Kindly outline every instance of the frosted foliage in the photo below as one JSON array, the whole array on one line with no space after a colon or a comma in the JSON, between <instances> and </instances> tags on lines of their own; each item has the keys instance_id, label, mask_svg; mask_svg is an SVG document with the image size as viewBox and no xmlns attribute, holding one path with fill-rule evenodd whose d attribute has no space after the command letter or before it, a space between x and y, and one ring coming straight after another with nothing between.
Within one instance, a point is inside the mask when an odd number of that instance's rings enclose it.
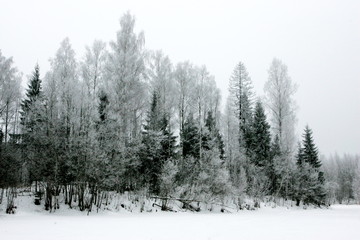
<instances>
[{"instance_id":1,"label":"frosted foliage","mask_svg":"<svg viewBox=\"0 0 360 240\"><path fill-rule=\"evenodd\" d=\"M355 174L352 187L353 187L353 191L354 195L356 201L360 204L360 163L359 161L357 168L355 170Z\"/></svg>"},{"instance_id":2,"label":"frosted foliage","mask_svg":"<svg viewBox=\"0 0 360 240\"><path fill-rule=\"evenodd\" d=\"M94 97L96 97L99 88L102 84L105 64L106 56L106 44L99 40L95 40L91 47L87 46L85 56L83 61L81 64L81 68L82 78L86 86L87 93Z\"/></svg>"},{"instance_id":3,"label":"frosted foliage","mask_svg":"<svg viewBox=\"0 0 360 240\"><path fill-rule=\"evenodd\" d=\"M7 135L10 131L13 132L17 132L15 127L14 122L16 122L17 110L19 107L21 94L20 90L21 82L21 75L15 67L13 67L13 62L12 58L7 58L3 56L0 50L0 116L2 120L5 132L5 141L7 141Z\"/></svg>"},{"instance_id":4,"label":"frosted foliage","mask_svg":"<svg viewBox=\"0 0 360 240\"><path fill-rule=\"evenodd\" d=\"M105 88L110 97L111 118L116 119L120 128L121 139L123 140L120 144L122 145L132 139L136 138L140 131L141 119L146 107L145 103L147 95L144 81L145 77L145 65L144 60L145 56L144 45L144 35L142 32L139 34L134 33L135 21L134 17L129 14L131 13L127 13L120 19L120 25L121 29L117 32L117 40L110 42L110 51L108 55L108 60L106 65L105 84Z\"/></svg>"},{"instance_id":5,"label":"frosted foliage","mask_svg":"<svg viewBox=\"0 0 360 240\"><path fill-rule=\"evenodd\" d=\"M161 51L156 51L150 53L150 59L148 69L148 77L150 81L151 91L152 92L156 91L159 96L159 100L160 108L171 116L173 116L175 112L176 108L176 95L175 82L173 74L173 67L169 57L164 55Z\"/></svg>"},{"instance_id":6,"label":"frosted foliage","mask_svg":"<svg viewBox=\"0 0 360 240\"><path fill-rule=\"evenodd\" d=\"M12 58L7 58L3 56L2 55L2 54L0 50L0 114L3 112L7 102L12 102L16 99L20 97L20 92L21 76L16 68L12 66L13 62Z\"/></svg>"},{"instance_id":7,"label":"frosted foliage","mask_svg":"<svg viewBox=\"0 0 360 240\"><path fill-rule=\"evenodd\" d=\"M194 99L193 97L194 93L195 77L194 68L192 64L188 62L177 63L176 69L174 74L175 78L177 92L176 94L178 98L179 119L180 125L180 130L182 129L187 115L194 104Z\"/></svg>"},{"instance_id":8,"label":"frosted foliage","mask_svg":"<svg viewBox=\"0 0 360 240\"><path fill-rule=\"evenodd\" d=\"M178 171L178 169L176 165L171 161L168 161L164 164L160 178L161 180L160 187L160 191L163 196L167 196L173 194L175 187L175 178Z\"/></svg>"},{"instance_id":9,"label":"frosted foliage","mask_svg":"<svg viewBox=\"0 0 360 240\"><path fill-rule=\"evenodd\" d=\"M253 100L254 95L253 90L252 82L250 77L244 64L241 61L235 68L232 75L230 79L229 90L231 99L236 111L237 116L239 116L241 121L246 122L249 118Z\"/></svg>"},{"instance_id":10,"label":"frosted foliage","mask_svg":"<svg viewBox=\"0 0 360 240\"><path fill-rule=\"evenodd\" d=\"M197 107L199 118L204 119L209 111L213 113L217 124L219 119L219 108L221 97L220 91L216 84L214 77L209 73L205 66L197 68L196 89L196 93L195 97L197 100Z\"/></svg>"},{"instance_id":11,"label":"frosted foliage","mask_svg":"<svg viewBox=\"0 0 360 240\"><path fill-rule=\"evenodd\" d=\"M280 139L280 146L282 151L288 153L293 153L295 145L295 125L296 121L295 110L296 106L293 97L296 91L296 85L292 81L288 74L287 66L277 59L274 59L268 71L268 80L265 84L264 90L265 92L265 103L270 116L271 124L274 135L278 135Z\"/></svg>"},{"instance_id":12,"label":"frosted foliage","mask_svg":"<svg viewBox=\"0 0 360 240\"><path fill-rule=\"evenodd\" d=\"M244 194L247 187L247 180L246 173L244 167L246 160L244 149L240 147L239 140L240 133L239 130L239 119L234 115L235 109L234 103L233 105L230 97L228 97L226 105L225 114L222 122L222 126L224 135L225 146L226 164L229 170L231 180L238 194Z\"/></svg>"},{"instance_id":13,"label":"frosted foliage","mask_svg":"<svg viewBox=\"0 0 360 240\"><path fill-rule=\"evenodd\" d=\"M61 43L60 47L57 52L54 59L51 59L51 70L46 75L44 83L45 87L45 93L48 99L49 108L52 113L51 116L55 118L58 113L60 117L66 118L66 126L74 125L79 119L75 117L77 113L75 107L80 103L79 84L77 70L78 65L75 58L75 53L71 46L69 39L65 38Z\"/></svg>"}]
</instances>

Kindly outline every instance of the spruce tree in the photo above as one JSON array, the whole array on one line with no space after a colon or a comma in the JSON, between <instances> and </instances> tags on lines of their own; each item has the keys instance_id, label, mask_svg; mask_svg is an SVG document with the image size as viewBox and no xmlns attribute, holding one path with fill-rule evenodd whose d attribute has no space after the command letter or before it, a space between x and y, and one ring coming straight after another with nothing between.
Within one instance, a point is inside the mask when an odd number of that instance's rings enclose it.
<instances>
[{"instance_id":1,"label":"spruce tree","mask_svg":"<svg viewBox=\"0 0 360 240\"><path fill-rule=\"evenodd\" d=\"M195 157L193 158L198 159L200 158L200 152L199 135L199 131L192 114L190 113L187 118L184 124L184 126L181 133L182 155L183 159L189 156Z\"/></svg>"},{"instance_id":2,"label":"spruce tree","mask_svg":"<svg viewBox=\"0 0 360 240\"><path fill-rule=\"evenodd\" d=\"M230 79L229 86L229 91L231 100L232 98L233 105L235 108L235 113L238 120L239 126L239 140L240 146L248 156L249 152L249 129L251 126L252 116L253 92L252 88L253 88L251 79L243 62L239 62L234 69L233 73Z\"/></svg>"},{"instance_id":3,"label":"spruce tree","mask_svg":"<svg viewBox=\"0 0 360 240\"><path fill-rule=\"evenodd\" d=\"M303 149L301 145L301 143L298 144L298 149L297 153L295 157L296 158L296 162L297 166L301 166L303 164L304 160L304 154Z\"/></svg>"},{"instance_id":4,"label":"spruce tree","mask_svg":"<svg viewBox=\"0 0 360 240\"><path fill-rule=\"evenodd\" d=\"M21 118L23 145L27 153L24 157L26 167L29 173L29 182L43 180L47 172L46 161L47 157L46 156L47 147L46 128L45 103L42 91L39 66L36 65L26 91L26 97L21 104Z\"/></svg>"},{"instance_id":5,"label":"spruce tree","mask_svg":"<svg viewBox=\"0 0 360 240\"><path fill-rule=\"evenodd\" d=\"M23 130L24 134L31 131L35 122L34 116L32 116L30 112L33 107L34 103L38 100L39 100L42 95L41 86L40 71L38 63L35 67L33 74L28 85L28 88L26 92L26 98L22 101L21 106L22 109L21 114L21 123L23 127Z\"/></svg>"},{"instance_id":6,"label":"spruce tree","mask_svg":"<svg viewBox=\"0 0 360 240\"><path fill-rule=\"evenodd\" d=\"M169 122L167 114L163 114L161 125L163 138L162 136L161 147L162 145L161 153L160 155L164 162L170 159L172 159L176 158L176 147L177 149L176 142L176 138L170 130Z\"/></svg>"},{"instance_id":7,"label":"spruce tree","mask_svg":"<svg viewBox=\"0 0 360 240\"><path fill-rule=\"evenodd\" d=\"M219 152L219 155L220 159L224 159L225 155L224 144L221 134L216 125L216 122L214 117L213 116L212 111L209 111L206 118L205 123L206 130L202 138L202 148L205 150L211 150L216 147Z\"/></svg>"},{"instance_id":8,"label":"spruce tree","mask_svg":"<svg viewBox=\"0 0 360 240\"><path fill-rule=\"evenodd\" d=\"M272 143L271 148L271 157L273 158L277 156L280 156L281 154L280 144L280 140L278 135L276 135Z\"/></svg>"},{"instance_id":9,"label":"spruce tree","mask_svg":"<svg viewBox=\"0 0 360 240\"><path fill-rule=\"evenodd\" d=\"M252 126L252 132L251 137L252 141L251 146L251 157L252 163L259 167L269 167L269 163L271 155L271 143L270 126L266 119L266 114L265 116L264 108L259 100L256 104L253 121Z\"/></svg>"},{"instance_id":10,"label":"spruce tree","mask_svg":"<svg viewBox=\"0 0 360 240\"><path fill-rule=\"evenodd\" d=\"M107 119L107 110L109 103L108 97L106 93L102 90L101 90L99 94L99 97L100 103L98 107L99 117L102 123L103 122Z\"/></svg>"},{"instance_id":11,"label":"spruce tree","mask_svg":"<svg viewBox=\"0 0 360 240\"><path fill-rule=\"evenodd\" d=\"M303 140L302 144L303 145L299 144L298 151L296 158L297 162L297 170L295 178L294 193L294 197L298 206L301 200L306 204L314 204L319 205L324 204L325 197L324 182L324 177L323 173L320 169L321 165L318 155L318 151L313 139L312 132L310 128L307 125L304 131Z\"/></svg>"},{"instance_id":12,"label":"spruce tree","mask_svg":"<svg viewBox=\"0 0 360 240\"><path fill-rule=\"evenodd\" d=\"M149 187L150 193L159 194L161 181L160 182L160 177L163 171L164 164L171 158L175 158L176 152L176 139L169 129L168 119L165 113L162 112L159 105L159 96L157 92L152 93L152 100L150 108L144 128L142 143L143 147L140 151L141 162L142 162L140 171L143 173L145 177L144 181Z\"/></svg>"},{"instance_id":13,"label":"spruce tree","mask_svg":"<svg viewBox=\"0 0 360 240\"><path fill-rule=\"evenodd\" d=\"M305 131L303 137L303 149L302 147L303 161L304 161L308 163L313 167L318 169L321 167L321 163L318 156L318 151L316 146L315 145L312 134L312 130L308 127L310 126L306 126L305 129Z\"/></svg>"},{"instance_id":14,"label":"spruce tree","mask_svg":"<svg viewBox=\"0 0 360 240\"><path fill-rule=\"evenodd\" d=\"M270 162L269 166L271 185L270 191L273 195L279 192L279 189L281 185L281 173L278 168L279 168L279 162L283 161L281 152L280 147L280 143L278 135L277 134L272 142L270 152Z\"/></svg>"}]
</instances>

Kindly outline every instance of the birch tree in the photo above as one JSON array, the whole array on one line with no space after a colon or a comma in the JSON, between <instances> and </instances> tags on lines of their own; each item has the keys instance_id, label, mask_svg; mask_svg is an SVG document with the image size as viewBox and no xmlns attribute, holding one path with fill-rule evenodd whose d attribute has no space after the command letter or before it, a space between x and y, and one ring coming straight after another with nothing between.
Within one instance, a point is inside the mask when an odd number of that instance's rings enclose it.
<instances>
[{"instance_id":1,"label":"birch tree","mask_svg":"<svg viewBox=\"0 0 360 240\"><path fill-rule=\"evenodd\" d=\"M295 145L295 129L296 117L295 113L296 107L294 97L297 88L288 74L288 68L281 60L274 58L268 71L268 79L264 87L266 108L267 107L270 114L270 118L271 122L273 135L279 137L281 152L288 154L293 154Z\"/></svg>"},{"instance_id":2,"label":"birch tree","mask_svg":"<svg viewBox=\"0 0 360 240\"><path fill-rule=\"evenodd\" d=\"M147 95L145 85L145 65L144 61L146 53L144 49L144 43L145 41L143 32L137 34L134 32L135 28L135 18L128 12L121 18L120 23L121 28L117 33L116 41L110 42L110 50L106 67L106 87L111 99L111 106L114 116L117 120L120 127L120 132L121 148L125 147L133 139L135 139L140 132L141 120L145 111Z\"/></svg>"},{"instance_id":3,"label":"birch tree","mask_svg":"<svg viewBox=\"0 0 360 240\"><path fill-rule=\"evenodd\" d=\"M7 58L1 54L0 50L0 117L2 118L3 122L2 126L4 126L4 141L8 143L8 136L10 132L11 123L15 120L18 113L20 109L20 99L21 95L20 93L21 75L18 71L16 67L13 66L13 58ZM15 130L15 125L12 129Z\"/></svg>"},{"instance_id":4,"label":"birch tree","mask_svg":"<svg viewBox=\"0 0 360 240\"><path fill-rule=\"evenodd\" d=\"M268 71L268 79L264 86L265 98L265 103L270 116L270 120L271 124L273 137L278 140L279 150L279 155L274 157L275 170L280 177L279 181L280 181L277 194L281 193L285 196L287 196L289 192L292 161L295 145L295 125L296 121L295 110L295 102L293 98L296 91L296 86L292 81L289 75L287 66L278 59L274 58Z\"/></svg>"},{"instance_id":5,"label":"birch tree","mask_svg":"<svg viewBox=\"0 0 360 240\"><path fill-rule=\"evenodd\" d=\"M163 112L169 114L169 117L174 116L177 108L176 103L176 94L175 83L172 64L168 56L164 55L163 51L155 51L150 53L150 57L148 71L148 76L150 83L152 93L157 92L159 99L159 105Z\"/></svg>"},{"instance_id":6,"label":"birch tree","mask_svg":"<svg viewBox=\"0 0 360 240\"><path fill-rule=\"evenodd\" d=\"M99 86L103 85L103 81L106 59L106 44L99 40L95 40L91 47L86 46L86 51L84 59L81 63L81 70L82 78L84 82L87 89L88 94L92 96L92 101L97 97Z\"/></svg>"},{"instance_id":7,"label":"birch tree","mask_svg":"<svg viewBox=\"0 0 360 240\"><path fill-rule=\"evenodd\" d=\"M182 62L177 64L175 71L175 77L177 92L178 101L179 121L180 134L184 128L185 122L188 114L192 111L194 103L193 96L194 96L193 92L194 90L193 86L195 85L195 78L194 69L193 65L189 62Z\"/></svg>"}]
</instances>

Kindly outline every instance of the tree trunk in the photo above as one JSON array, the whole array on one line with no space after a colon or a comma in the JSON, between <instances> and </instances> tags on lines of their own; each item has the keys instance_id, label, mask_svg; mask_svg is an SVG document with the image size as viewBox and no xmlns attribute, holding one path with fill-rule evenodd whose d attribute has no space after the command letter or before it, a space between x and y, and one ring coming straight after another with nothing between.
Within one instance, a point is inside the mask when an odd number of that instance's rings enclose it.
<instances>
[{"instance_id":1,"label":"tree trunk","mask_svg":"<svg viewBox=\"0 0 360 240\"><path fill-rule=\"evenodd\" d=\"M6 102L6 106L5 121L5 143L7 143L8 130L8 126L9 110L9 101Z\"/></svg>"},{"instance_id":2,"label":"tree trunk","mask_svg":"<svg viewBox=\"0 0 360 240\"><path fill-rule=\"evenodd\" d=\"M0 194L0 205L2 203L4 191L4 188L2 188Z\"/></svg>"},{"instance_id":3,"label":"tree trunk","mask_svg":"<svg viewBox=\"0 0 360 240\"><path fill-rule=\"evenodd\" d=\"M16 188L14 187L10 187L9 189L8 187L7 194L7 202L6 213L9 214L14 214L15 212L16 207L14 202L16 197Z\"/></svg>"}]
</instances>

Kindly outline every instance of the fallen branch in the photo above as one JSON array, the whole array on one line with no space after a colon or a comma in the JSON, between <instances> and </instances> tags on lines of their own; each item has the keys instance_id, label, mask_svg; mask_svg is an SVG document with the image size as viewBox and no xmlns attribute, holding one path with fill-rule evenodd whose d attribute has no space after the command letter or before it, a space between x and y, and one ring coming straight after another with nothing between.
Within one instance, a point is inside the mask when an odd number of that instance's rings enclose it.
<instances>
[{"instance_id":1,"label":"fallen branch","mask_svg":"<svg viewBox=\"0 0 360 240\"><path fill-rule=\"evenodd\" d=\"M223 209L226 208L237 210L237 209L233 207L227 206L226 205L214 202L207 202L194 199L184 199L171 197L153 196L149 197L151 198L165 200L172 200L181 201L179 202L183 203L183 208L193 211L200 211L200 207L195 207L190 204L191 203L193 202L200 203L202 202L206 204L211 204L221 206ZM228 210L223 210L223 211L232 212Z\"/></svg>"},{"instance_id":2,"label":"fallen branch","mask_svg":"<svg viewBox=\"0 0 360 240\"><path fill-rule=\"evenodd\" d=\"M178 212L176 211L171 208L166 206L162 206L158 204L154 203L153 204L152 206L156 206L161 208L162 212L163 211Z\"/></svg>"}]
</instances>

